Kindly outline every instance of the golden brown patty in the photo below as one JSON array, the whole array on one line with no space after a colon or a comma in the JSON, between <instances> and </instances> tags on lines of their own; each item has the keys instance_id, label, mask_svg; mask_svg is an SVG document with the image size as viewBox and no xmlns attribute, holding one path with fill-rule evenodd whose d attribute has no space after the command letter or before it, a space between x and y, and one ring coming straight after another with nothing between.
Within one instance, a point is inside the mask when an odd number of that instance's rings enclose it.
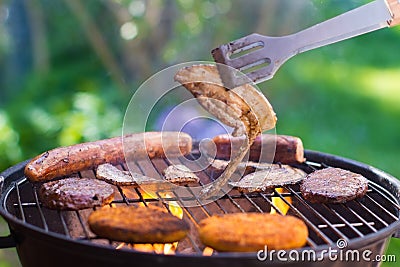
<instances>
[{"instance_id":1,"label":"golden brown patty","mask_svg":"<svg viewBox=\"0 0 400 267\"><path fill-rule=\"evenodd\" d=\"M98 236L112 240L133 243L169 243L177 241L185 237L189 229L189 225L185 221L174 216L169 213L165 212L160 208L152 207L143 207L124 206L120 207L110 208L106 207L95 211L89 216L88 222L91 230Z\"/></svg>"},{"instance_id":2,"label":"golden brown patty","mask_svg":"<svg viewBox=\"0 0 400 267\"><path fill-rule=\"evenodd\" d=\"M207 246L220 251L249 252L264 249L265 244L270 249L285 249L298 248L304 246L308 235L308 231L307 227L303 221L295 217L289 215L285 216L274 214L248 213L234 213L232 214L218 215L210 217L201 221L199 225L199 233L201 241Z\"/></svg>"},{"instance_id":3,"label":"golden brown patty","mask_svg":"<svg viewBox=\"0 0 400 267\"><path fill-rule=\"evenodd\" d=\"M343 203L354 199L363 197L366 193L368 189L368 180L360 174L354 173L343 169L330 167L320 170L318 170L306 176L301 185L300 190L304 198L314 203Z\"/></svg>"},{"instance_id":4,"label":"golden brown patty","mask_svg":"<svg viewBox=\"0 0 400 267\"><path fill-rule=\"evenodd\" d=\"M111 203L114 198L114 191L113 187L105 182L96 179L82 178L68 178L60 180L44 183L39 190L39 198L44 206L52 209L67 210L78 210L98 206L102 206Z\"/></svg>"}]
</instances>

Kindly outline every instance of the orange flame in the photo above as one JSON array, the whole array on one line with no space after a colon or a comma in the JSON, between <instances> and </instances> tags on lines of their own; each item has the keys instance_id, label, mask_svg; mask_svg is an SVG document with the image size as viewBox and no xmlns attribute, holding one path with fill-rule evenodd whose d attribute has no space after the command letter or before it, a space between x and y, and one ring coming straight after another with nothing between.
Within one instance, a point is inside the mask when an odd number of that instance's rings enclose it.
<instances>
[{"instance_id":1,"label":"orange flame","mask_svg":"<svg viewBox=\"0 0 400 267\"><path fill-rule=\"evenodd\" d=\"M205 247L203 251L203 256L212 256L212 255L214 251L213 249L209 247Z\"/></svg>"},{"instance_id":2,"label":"orange flame","mask_svg":"<svg viewBox=\"0 0 400 267\"><path fill-rule=\"evenodd\" d=\"M178 242L172 242L174 243L158 244L134 244L133 247L135 249L144 252L154 252L158 254L175 254L176 249L178 245ZM168 204L168 208L172 215L173 215L181 219L183 218L183 210L178 204L176 201L169 201ZM142 196L144 200L149 199L154 199L155 197L154 195L146 193L147 192L142 192ZM174 197L170 194L166 193L161 196L167 198L169 198ZM140 206L145 206L145 204L143 203L139 203Z\"/></svg>"},{"instance_id":3,"label":"orange flame","mask_svg":"<svg viewBox=\"0 0 400 267\"><path fill-rule=\"evenodd\" d=\"M280 211L280 213L284 215L287 214L287 213L289 209L290 208L288 204L287 204L279 197L272 197L272 202L276 208ZM275 188L276 192L281 193L287 193L287 191L283 188ZM292 202L292 201L291 197L284 197L284 198L287 202L291 204ZM279 213L272 207L270 213L273 214Z\"/></svg>"}]
</instances>

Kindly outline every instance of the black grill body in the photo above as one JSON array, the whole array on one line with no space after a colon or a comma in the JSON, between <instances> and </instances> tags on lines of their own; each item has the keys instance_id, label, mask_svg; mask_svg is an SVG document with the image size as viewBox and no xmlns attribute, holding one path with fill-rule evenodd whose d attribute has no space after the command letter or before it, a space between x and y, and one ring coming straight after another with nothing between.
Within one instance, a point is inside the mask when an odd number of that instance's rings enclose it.
<instances>
[{"instance_id":1,"label":"black grill body","mask_svg":"<svg viewBox=\"0 0 400 267\"><path fill-rule=\"evenodd\" d=\"M204 248L195 235L190 235L178 245L176 255L169 255L141 252L133 249L128 245L115 249L122 244L96 237L87 227L86 219L91 210L75 212L54 211L41 207L36 194L37 186L26 181L23 172L26 161L5 171L1 175L4 179L2 188L0 213L8 222L11 235L0 240L1 247L16 246L22 265L27 266L124 266L133 264L143 266L202 266L206 265L225 266L302 266L305 262L280 261L276 258L272 261L259 261L255 253L215 253L210 256L203 256L202 252ZM361 252L368 250L372 252L371 257L383 254L390 237L396 234L400 226L399 215L400 184L397 179L373 167L351 160L336 156L313 151L305 151L307 163L299 167L308 172L329 166L342 168L364 175L369 181L369 191L363 199L344 204L333 204L323 205L311 204L304 200L298 190L298 186L288 186L283 194L276 191L267 193L243 194L233 191L215 203L194 208L184 208L184 218L190 222L193 230L200 219L216 213L248 211L269 212L274 206L271 199L277 196L283 200L288 196L293 199L288 213L304 220L309 228L310 235L305 249L312 249L317 255L329 248L335 248L338 239L345 239L349 245L343 251L356 249ZM162 205L168 210L168 201L180 202L179 197L167 199L145 199L137 188L130 196L123 188L118 188L121 197L116 198L115 205ZM338 259L334 261L322 256L322 260L311 262L305 259L307 266L336 266L340 265L359 266L378 266L379 262L351 261ZM169 164L158 161L152 166L158 171ZM204 173L208 178L213 179L213 173ZM93 171L78 174L88 176ZM146 167L142 170L146 175ZM191 155L193 159L197 156Z\"/></svg>"}]
</instances>

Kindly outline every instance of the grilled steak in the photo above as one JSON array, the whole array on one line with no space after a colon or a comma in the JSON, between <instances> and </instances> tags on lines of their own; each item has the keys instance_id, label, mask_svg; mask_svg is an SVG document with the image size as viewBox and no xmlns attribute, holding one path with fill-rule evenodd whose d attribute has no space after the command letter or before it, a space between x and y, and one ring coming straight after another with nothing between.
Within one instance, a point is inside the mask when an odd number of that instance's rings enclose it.
<instances>
[{"instance_id":1,"label":"grilled steak","mask_svg":"<svg viewBox=\"0 0 400 267\"><path fill-rule=\"evenodd\" d=\"M94 179L84 178L68 178L60 180L44 183L39 190L39 198L44 206L51 209L66 210L78 210L88 208L92 208L96 206L102 206L111 203L114 198L114 190L112 186L102 181Z\"/></svg>"},{"instance_id":2,"label":"grilled steak","mask_svg":"<svg viewBox=\"0 0 400 267\"><path fill-rule=\"evenodd\" d=\"M307 227L303 221L293 216L284 216L276 214L258 213L232 213L234 214L215 215L201 221L199 225L199 235L201 240L205 245L210 247L219 251L225 251L244 252L257 251L263 249L265 245L270 249L274 249L278 250L283 249L299 248L305 245L308 235L308 231Z\"/></svg>"},{"instance_id":3,"label":"grilled steak","mask_svg":"<svg viewBox=\"0 0 400 267\"><path fill-rule=\"evenodd\" d=\"M130 173L129 171L125 171L121 170L114 166L110 164L103 164L99 165L96 171L96 177L99 179L115 185L125 186L142 184L140 183L147 183L152 182L155 183L159 181L156 179L136 173Z\"/></svg>"},{"instance_id":4,"label":"grilled steak","mask_svg":"<svg viewBox=\"0 0 400 267\"><path fill-rule=\"evenodd\" d=\"M193 173L190 169L183 165L170 165L163 171L164 173L165 180L175 184L186 185L184 184L198 183L199 179L196 174Z\"/></svg>"},{"instance_id":5,"label":"grilled steak","mask_svg":"<svg viewBox=\"0 0 400 267\"><path fill-rule=\"evenodd\" d=\"M338 168L331 168L331 167L316 171L306 176L300 187L301 192L304 198L314 203L343 203L354 199L363 197L366 193L368 189L368 180L364 177L362 175Z\"/></svg>"},{"instance_id":6,"label":"grilled steak","mask_svg":"<svg viewBox=\"0 0 400 267\"><path fill-rule=\"evenodd\" d=\"M112 240L133 243L169 243L177 241L185 237L188 232L190 227L187 222L166 212L162 208L152 207L119 206L114 208L105 207L95 211L89 216L88 222L91 230L98 236Z\"/></svg>"},{"instance_id":7,"label":"grilled steak","mask_svg":"<svg viewBox=\"0 0 400 267\"><path fill-rule=\"evenodd\" d=\"M243 177L240 181L236 182L231 182L230 184L235 187L241 192L262 192L272 188L284 186L284 185L295 184L303 180L306 175L306 173L299 169L287 165L271 164L267 167L265 163L260 166L264 166L264 169L249 174Z\"/></svg>"}]
</instances>

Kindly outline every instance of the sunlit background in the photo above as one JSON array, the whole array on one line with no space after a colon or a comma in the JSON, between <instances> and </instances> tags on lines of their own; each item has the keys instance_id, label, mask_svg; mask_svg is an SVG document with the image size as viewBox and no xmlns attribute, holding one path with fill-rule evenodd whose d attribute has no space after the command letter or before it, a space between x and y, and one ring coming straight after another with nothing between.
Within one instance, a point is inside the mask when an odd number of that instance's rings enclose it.
<instances>
[{"instance_id":1,"label":"sunlit background","mask_svg":"<svg viewBox=\"0 0 400 267\"><path fill-rule=\"evenodd\" d=\"M130 98L141 83L158 71L177 63L196 60L211 60L211 48L254 32L275 36L290 34L368 2L367 0L252 0L209 0L205 1L181 0L2 0L0 7L0 171L51 148L120 135L124 113ZM274 106L278 116L277 133L301 136L306 148L343 156L367 163L400 177L400 36L400 27L386 29L302 54L290 60L279 70L274 79L258 85ZM0 250L0 267L19 265L14 249ZM400 241L392 239L388 253L395 254L400 261ZM1 234L7 234L8 228L3 222Z\"/></svg>"}]
</instances>

